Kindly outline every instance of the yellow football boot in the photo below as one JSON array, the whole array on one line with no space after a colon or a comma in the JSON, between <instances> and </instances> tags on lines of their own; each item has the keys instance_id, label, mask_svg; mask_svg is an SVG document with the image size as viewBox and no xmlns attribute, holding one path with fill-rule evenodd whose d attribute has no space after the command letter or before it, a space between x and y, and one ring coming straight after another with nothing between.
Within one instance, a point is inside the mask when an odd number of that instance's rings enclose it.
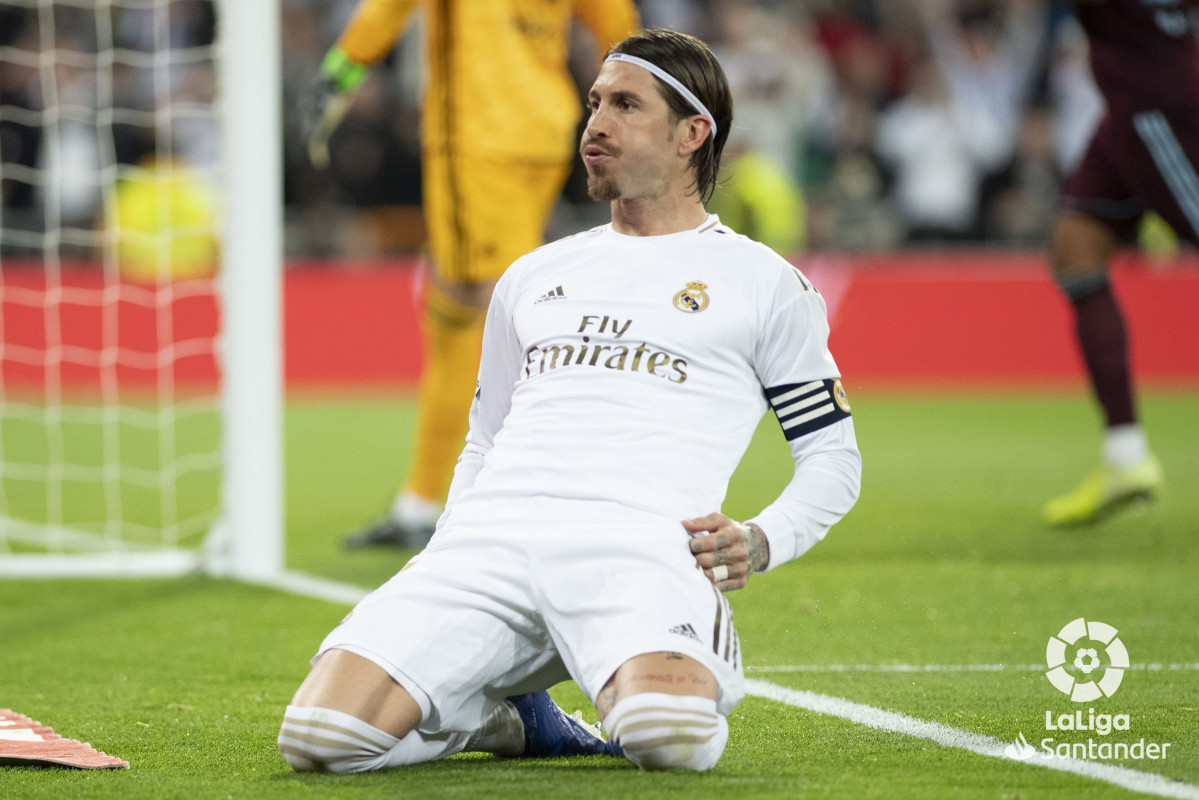
<instances>
[{"instance_id":1,"label":"yellow football boot","mask_svg":"<svg viewBox=\"0 0 1199 800\"><path fill-rule=\"evenodd\" d=\"M1151 454L1138 464L1130 468L1118 468L1105 464L1097 468L1073 491L1050 501L1043 507L1043 521L1052 526L1066 526L1086 524L1096 522L1135 501L1155 500L1163 484L1163 473L1159 461Z\"/></svg>"}]
</instances>

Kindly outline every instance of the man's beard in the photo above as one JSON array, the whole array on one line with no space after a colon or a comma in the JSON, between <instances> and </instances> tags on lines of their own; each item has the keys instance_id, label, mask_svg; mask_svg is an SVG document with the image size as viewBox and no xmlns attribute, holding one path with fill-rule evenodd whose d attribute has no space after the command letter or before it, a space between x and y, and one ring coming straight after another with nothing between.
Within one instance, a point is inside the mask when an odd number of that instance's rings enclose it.
<instances>
[{"instance_id":1,"label":"man's beard","mask_svg":"<svg viewBox=\"0 0 1199 800\"><path fill-rule=\"evenodd\" d=\"M587 187L588 195L593 201L602 202L611 202L621 197L621 192L616 180L610 175L600 175L592 173L588 175Z\"/></svg>"},{"instance_id":2,"label":"man's beard","mask_svg":"<svg viewBox=\"0 0 1199 800\"><path fill-rule=\"evenodd\" d=\"M598 202L610 202L620 198L622 194L616 178L610 169L611 163L604 163L594 170L587 170L587 184L588 194L591 199ZM619 148L611 146L602 149L609 155L609 161L620 156L623 151ZM580 154L587 146L599 144L590 140L583 143L580 148Z\"/></svg>"}]
</instances>

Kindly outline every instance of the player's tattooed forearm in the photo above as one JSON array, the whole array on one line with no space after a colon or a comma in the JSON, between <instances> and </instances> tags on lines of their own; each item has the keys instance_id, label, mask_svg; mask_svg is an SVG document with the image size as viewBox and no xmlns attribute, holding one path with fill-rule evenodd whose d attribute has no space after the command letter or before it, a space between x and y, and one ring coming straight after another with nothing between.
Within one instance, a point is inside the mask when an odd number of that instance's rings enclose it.
<instances>
[{"instance_id":1,"label":"player's tattooed forearm","mask_svg":"<svg viewBox=\"0 0 1199 800\"><path fill-rule=\"evenodd\" d=\"M747 542L748 558L751 570L755 572L764 570L769 562L769 543L762 529L754 523L747 523L745 527L748 533Z\"/></svg>"}]
</instances>

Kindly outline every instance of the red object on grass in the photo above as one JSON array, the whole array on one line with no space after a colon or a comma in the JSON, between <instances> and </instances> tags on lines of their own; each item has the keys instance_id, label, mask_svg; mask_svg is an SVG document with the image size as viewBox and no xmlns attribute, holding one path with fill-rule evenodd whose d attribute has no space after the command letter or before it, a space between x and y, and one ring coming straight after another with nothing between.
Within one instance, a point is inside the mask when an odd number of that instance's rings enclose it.
<instances>
[{"instance_id":1,"label":"red object on grass","mask_svg":"<svg viewBox=\"0 0 1199 800\"><path fill-rule=\"evenodd\" d=\"M89 744L72 739L65 739L48 727L26 716L7 709L0 709L0 766L62 766L83 769L129 769L129 763L123 760L98 751Z\"/></svg>"}]
</instances>

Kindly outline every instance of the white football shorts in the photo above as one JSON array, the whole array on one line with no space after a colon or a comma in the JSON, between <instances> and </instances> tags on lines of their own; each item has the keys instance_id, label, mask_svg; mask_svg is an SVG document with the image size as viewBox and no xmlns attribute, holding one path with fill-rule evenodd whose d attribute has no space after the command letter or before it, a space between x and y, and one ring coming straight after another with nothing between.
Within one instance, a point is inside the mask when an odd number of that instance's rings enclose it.
<instances>
[{"instance_id":1,"label":"white football shorts","mask_svg":"<svg viewBox=\"0 0 1199 800\"><path fill-rule=\"evenodd\" d=\"M406 688L423 709L422 733L476 730L498 702L511 695L540 690L572 677L592 701L618 667L634 656L652 652L679 652L697 660L712 672L718 683L717 708L726 715L744 696L740 647L729 605L695 563L680 522L606 503L557 501L541 497L513 505L453 509L427 547L388 582L368 596L324 639L317 656L330 649L345 649L372 660Z\"/></svg>"}]
</instances>

